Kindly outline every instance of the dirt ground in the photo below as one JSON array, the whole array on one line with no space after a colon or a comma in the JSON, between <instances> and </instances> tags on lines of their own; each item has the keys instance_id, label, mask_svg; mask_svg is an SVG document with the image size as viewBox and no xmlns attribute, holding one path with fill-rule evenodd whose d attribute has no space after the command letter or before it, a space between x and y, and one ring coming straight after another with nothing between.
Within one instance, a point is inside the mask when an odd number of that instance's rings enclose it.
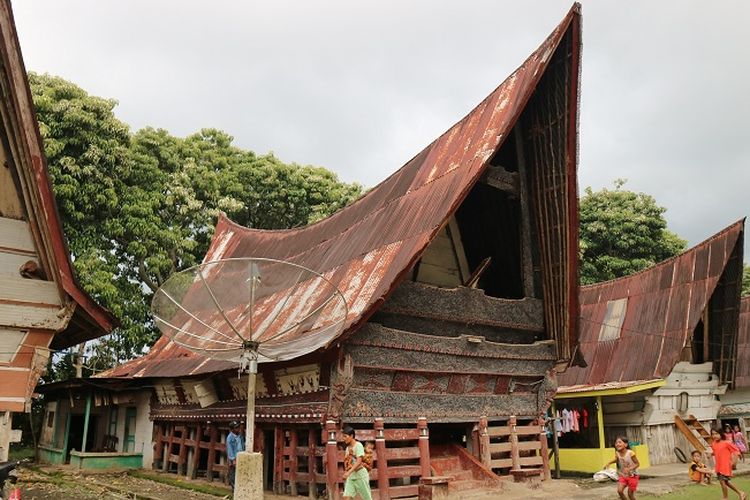
<instances>
[{"instance_id":1,"label":"dirt ground","mask_svg":"<svg viewBox=\"0 0 750 500\"><path fill-rule=\"evenodd\" d=\"M191 484L201 484L213 489L213 494L191 491L182 487L132 476L125 473L93 474L80 475L69 470L49 468L27 469L21 470L19 483L24 500L64 500L73 499L90 500L131 499L136 498L144 500L216 500L222 498L230 498L229 491L220 485L203 481L186 481ZM460 492L453 498L462 500L515 499L540 499L544 498L586 500L616 498L616 483L599 484L590 479L563 479L543 482L534 487L505 481L500 488L489 491ZM681 489L687 482L685 473L655 477L643 477L639 486L639 495L662 495ZM289 500L302 498L267 494L263 500ZM168 479L174 479L175 475L166 475Z\"/></svg>"}]
</instances>

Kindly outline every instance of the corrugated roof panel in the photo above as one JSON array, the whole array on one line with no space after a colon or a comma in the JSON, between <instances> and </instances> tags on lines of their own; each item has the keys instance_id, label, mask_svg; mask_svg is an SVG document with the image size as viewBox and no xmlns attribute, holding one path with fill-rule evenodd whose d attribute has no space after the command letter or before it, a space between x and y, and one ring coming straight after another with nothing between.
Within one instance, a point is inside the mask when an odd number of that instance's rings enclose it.
<instances>
[{"instance_id":1,"label":"corrugated roof panel","mask_svg":"<svg viewBox=\"0 0 750 500\"><path fill-rule=\"evenodd\" d=\"M560 385L567 386L584 383L595 384L617 381L621 382L666 377L680 358L683 348L690 345L692 334L733 253L742 247L743 219L678 256L633 275L581 288L581 327L579 336L582 352L588 364L586 368L572 367L558 377ZM628 303L619 341L599 342L599 329L605 317L608 301L628 296ZM750 360L750 348L740 348L737 363L739 379L750 383ZM748 356L744 362L742 356Z\"/></svg>"}]
</instances>

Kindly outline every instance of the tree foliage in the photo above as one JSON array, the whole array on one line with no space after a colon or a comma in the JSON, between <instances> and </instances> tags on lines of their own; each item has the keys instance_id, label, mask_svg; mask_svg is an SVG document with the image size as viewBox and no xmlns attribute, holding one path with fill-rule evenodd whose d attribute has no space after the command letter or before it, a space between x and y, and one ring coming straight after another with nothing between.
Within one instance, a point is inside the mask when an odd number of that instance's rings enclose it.
<instances>
[{"instance_id":1,"label":"tree foliage","mask_svg":"<svg viewBox=\"0 0 750 500\"><path fill-rule=\"evenodd\" d=\"M362 194L360 185L343 183L333 173L323 168L284 163L272 154L260 155L233 145L233 138L220 130L206 129L185 138L176 137L161 129L145 128L134 133L114 115L115 101L92 96L74 84L55 76L28 74L50 170L50 174L77 275L86 290L119 318L123 325L104 340L91 344L100 369L141 354L157 337L148 313L151 295L174 272L200 262L208 246L218 213L223 210L231 219L245 226L267 229L291 228L317 221L344 206Z\"/></svg>"},{"instance_id":2,"label":"tree foliage","mask_svg":"<svg viewBox=\"0 0 750 500\"><path fill-rule=\"evenodd\" d=\"M588 186L580 203L581 284L589 284L629 275L686 250L686 242L668 230L664 215L666 209L658 205L652 196L622 189L625 180L617 179L612 190L606 188L595 192Z\"/></svg>"},{"instance_id":3,"label":"tree foliage","mask_svg":"<svg viewBox=\"0 0 750 500\"><path fill-rule=\"evenodd\" d=\"M742 292L742 296L750 296L750 265L745 264L743 269Z\"/></svg>"}]
</instances>

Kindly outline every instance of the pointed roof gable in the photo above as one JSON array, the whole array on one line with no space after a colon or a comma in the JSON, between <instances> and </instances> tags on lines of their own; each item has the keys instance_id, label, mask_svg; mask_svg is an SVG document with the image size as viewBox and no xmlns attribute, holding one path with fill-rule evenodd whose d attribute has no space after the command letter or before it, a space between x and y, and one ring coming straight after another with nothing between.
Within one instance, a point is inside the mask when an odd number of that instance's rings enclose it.
<instances>
[{"instance_id":1,"label":"pointed roof gable","mask_svg":"<svg viewBox=\"0 0 750 500\"><path fill-rule=\"evenodd\" d=\"M67 329L55 336L50 347L60 349L103 335L116 325L116 319L106 310L96 303L81 287L75 278L49 178L40 134L9 0L1 0L0 6L0 85L3 91L2 108L2 127L5 134L11 163L17 173L20 186L19 199L24 206L33 237L33 243L39 256L41 266L58 286L62 304L75 308L72 321Z\"/></svg>"},{"instance_id":2,"label":"pointed roof gable","mask_svg":"<svg viewBox=\"0 0 750 500\"><path fill-rule=\"evenodd\" d=\"M493 156L508 137L532 96L562 41L568 40L562 58L570 76L562 90L565 116L559 136L565 138L562 145L562 194L555 211L565 219L554 229L564 226L562 233L549 236L560 241L548 253L561 254L562 263L549 264L566 270L555 293L544 294L551 313L546 319L553 338L557 340L559 360L569 361L577 343L576 333L578 276L577 271L578 234L576 170L580 43L580 5L575 3L563 20L531 56L472 111L393 174L356 201L329 217L309 226L285 230L261 230L243 227L221 215L204 262L237 257L259 257L290 261L321 273L340 289L347 301L348 313L344 335L353 332L380 306L422 254L480 179ZM148 362L169 359L182 365L182 374L196 374L228 367L226 363L211 361L180 348L162 336L147 356L106 372L101 376L166 376Z\"/></svg>"},{"instance_id":3,"label":"pointed roof gable","mask_svg":"<svg viewBox=\"0 0 750 500\"><path fill-rule=\"evenodd\" d=\"M742 270L744 220L741 220L678 256L667 260L633 275L601 283L581 287L580 349L589 366L570 368L558 376L559 386L652 380L667 377L681 357L684 348L690 344L693 333L718 286L722 286L719 299L721 312L726 315L718 325L716 321L710 326L722 340L720 357L728 361L719 375L723 382L731 382L734 376L733 354L737 336L737 323L739 316L739 282ZM716 339L710 348L720 348Z\"/></svg>"}]
</instances>

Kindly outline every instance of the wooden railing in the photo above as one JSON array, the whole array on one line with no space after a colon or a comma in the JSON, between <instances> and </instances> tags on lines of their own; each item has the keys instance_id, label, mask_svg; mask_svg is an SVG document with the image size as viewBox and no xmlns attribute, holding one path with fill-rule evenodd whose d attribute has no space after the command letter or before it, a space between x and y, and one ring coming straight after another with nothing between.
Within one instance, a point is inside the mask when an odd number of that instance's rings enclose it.
<instances>
[{"instance_id":1,"label":"wooden railing","mask_svg":"<svg viewBox=\"0 0 750 500\"><path fill-rule=\"evenodd\" d=\"M373 491L373 498L384 500L406 497L417 496L420 478L430 476L429 434L426 419L420 417L415 428L385 428L383 419L375 419L373 429L356 429L355 438L360 442L375 441L375 450L373 460L373 468L370 472L370 481L375 481L377 486ZM326 441L326 475L328 498L334 500L342 498L344 450L342 433L334 421L327 421L324 433ZM391 485L392 481L403 484Z\"/></svg>"},{"instance_id":2,"label":"wooden railing","mask_svg":"<svg viewBox=\"0 0 750 500\"><path fill-rule=\"evenodd\" d=\"M479 458L483 465L499 475L508 475L515 471L526 469L540 469L540 473L544 479L550 479L549 459L546 433L543 425L536 422L519 425L516 416L511 416L506 425L489 425L486 417L481 418L477 428L479 448Z\"/></svg>"}]
</instances>

